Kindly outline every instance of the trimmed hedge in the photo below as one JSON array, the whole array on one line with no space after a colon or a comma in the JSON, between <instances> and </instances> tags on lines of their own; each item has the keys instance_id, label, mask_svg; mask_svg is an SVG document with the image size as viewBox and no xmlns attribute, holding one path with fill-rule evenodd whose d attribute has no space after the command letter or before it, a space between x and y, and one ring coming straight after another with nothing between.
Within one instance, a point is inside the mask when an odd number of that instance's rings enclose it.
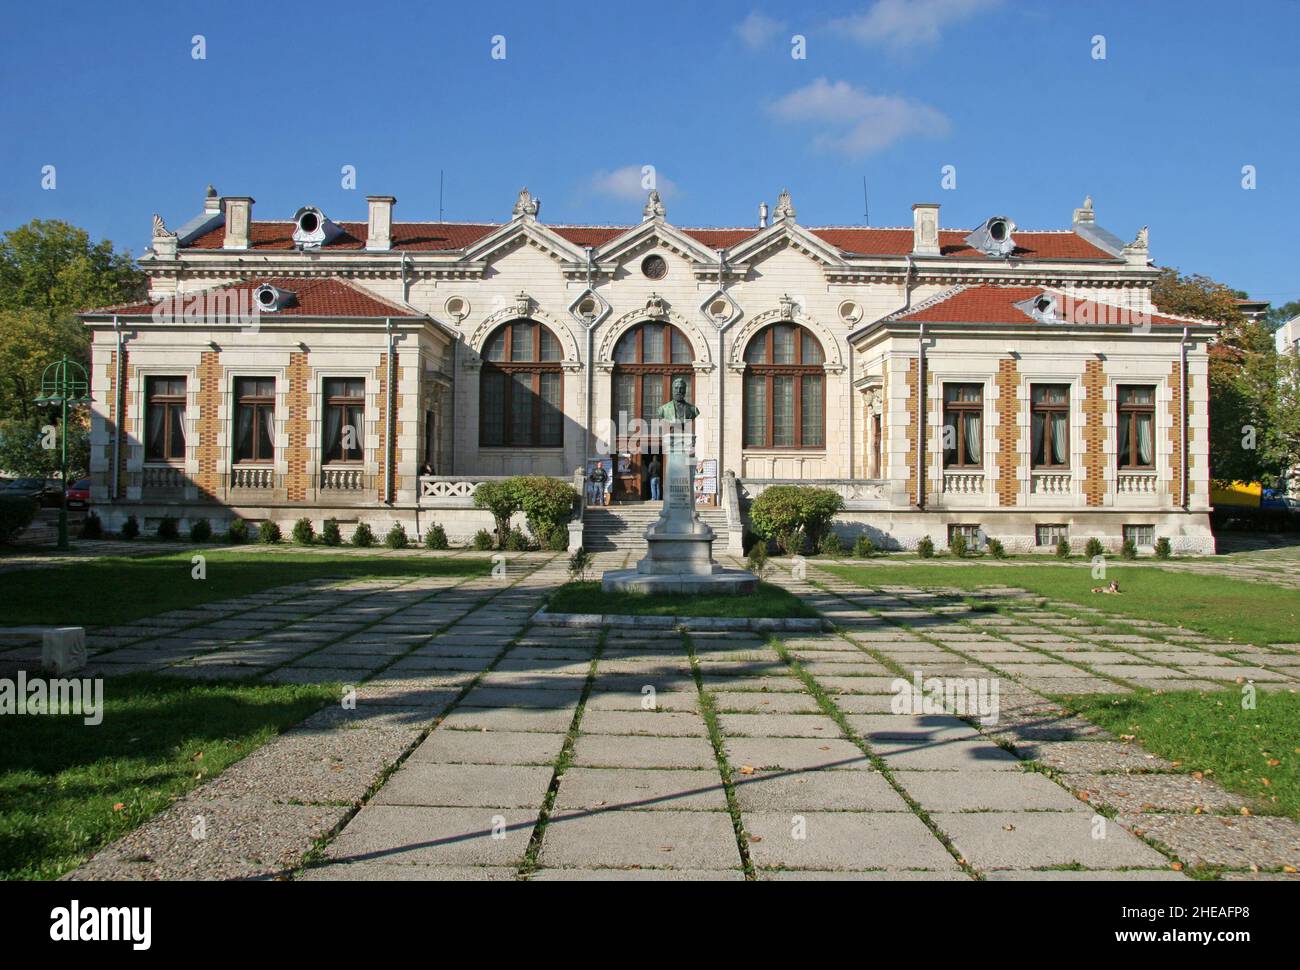
<instances>
[{"instance_id":1,"label":"trimmed hedge","mask_svg":"<svg viewBox=\"0 0 1300 970\"><path fill-rule=\"evenodd\" d=\"M844 508L843 498L835 490L806 486L780 485L767 488L750 504L749 515L751 527L756 534L765 539L776 539L788 552L792 552L788 545L796 538L793 533L800 532L813 547L817 548L835 516ZM788 541L781 541L784 535Z\"/></svg>"},{"instance_id":2,"label":"trimmed hedge","mask_svg":"<svg viewBox=\"0 0 1300 970\"><path fill-rule=\"evenodd\" d=\"M0 496L0 544L10 542L29 525L35 516L39 506L37 502L24 496Z\"/></svg>"}]
</instances>

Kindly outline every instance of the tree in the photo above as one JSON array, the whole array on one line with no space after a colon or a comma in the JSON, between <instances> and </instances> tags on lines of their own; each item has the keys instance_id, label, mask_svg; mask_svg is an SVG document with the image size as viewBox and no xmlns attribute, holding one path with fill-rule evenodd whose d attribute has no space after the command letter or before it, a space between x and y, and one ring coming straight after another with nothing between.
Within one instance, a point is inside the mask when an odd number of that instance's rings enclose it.
<instances>
[{"instance_id":1,"label":"tree","mask_svg":"<svg viewBox=\"0 0 1300 970\"><path fill-rule=\"evenodd\" d=\"M1269 309L1265 315L1265 321L1274 332L1286 323L1300 314L1300 300L1295 300Z\"/></svg>"},{"instance_id":2,"label":"tree","mask_svg":"<svg viewBox=\"0 0 1300 970\"><path fill-rule=\"evenodd\" d=\"M84 363L88 355L88 333L71 313L60 314L49 320L42 311L21 309L0 311L0 419L10 418L29 419L35 412L34 398L40 393L39 381L44 367L65 355Z\"/></svg>"},{"instance_id":3,"label":"tree","mask_svg":"<svg viewBox=\"0 0 1300 970\"><path fill-rule=\"evenodd\" d=\"M34 413L26 418L12 418L0 421L0 469L19 476L48 478L57 476L60 470L62 441L57 417L52 414ZM87 423L83 417L70 417L68 427L68 482L74 481L87 473L89 465L89 436Z\"/></svg>"}]
</instances>

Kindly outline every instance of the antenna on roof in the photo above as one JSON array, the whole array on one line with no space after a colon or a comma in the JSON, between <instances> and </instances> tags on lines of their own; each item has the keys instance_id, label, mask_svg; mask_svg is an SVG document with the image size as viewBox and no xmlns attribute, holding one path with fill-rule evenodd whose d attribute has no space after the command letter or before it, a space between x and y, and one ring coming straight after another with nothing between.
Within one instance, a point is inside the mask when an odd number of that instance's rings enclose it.
<instances>
[{"instance_id":1,"label":"antenna on roof","mask_svg":"<svg viewBox=\"0 0 1300 970\"><path fill-rule=\"evenodd\" d=\"M439 200L439 223L443 223L443 189L444 175L443 170L440 169Z\"/></svg>"},{"instance_id":2,"label":"antenna on roof","mask_svg":"<svg viewBox=\"0 0 1300 970\"><path fill-rule=\"evenodd\" d=\"M863 177L864 214L864 224L869 226L869 210L867 188L867 181L865 175Z\"/></svg>"}]
</instances>

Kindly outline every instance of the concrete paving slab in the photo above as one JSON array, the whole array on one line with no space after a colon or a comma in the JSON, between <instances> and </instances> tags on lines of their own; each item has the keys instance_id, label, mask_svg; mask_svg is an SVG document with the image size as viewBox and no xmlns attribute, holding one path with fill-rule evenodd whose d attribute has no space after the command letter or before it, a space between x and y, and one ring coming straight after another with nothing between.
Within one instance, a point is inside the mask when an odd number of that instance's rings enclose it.
<instances>
[{"instance_id":1,"label":"concrete paving slab","mask_svg":"<svg viewBox=\"0 0 1300 970\"><path fill-rule=\"evenodd\" d=\"M555 806L555 812L626 810L684 811L688 810L725 811L727 806L724 787L716 769L628 769L571 767L562 776Z\"/></svg>"},{"instance_id":2,"label":"concrete paving slab","mask_svg":"<svg viewBox=\"0 0 1300 970\"><path fill-rule=\"evenodd\" d=\"M325 850L325 859L353 863L419 863L441 865L483 865L516 866L521 863L537 820L536 810L477 808L436 808L371 804L363 808Z\"/></svg>"},{"instance_id":3,"label":"concrete paving slab","mask_svg":"<svg viewBox=\"0 0 1300 970\"><path fill-rule=\"evenodd\" d=\"M653 812L622 811L594 814L553 814L546 830L539 861L545 867L578 867L635 866L663 868L720 870L740 866L740 857L730 816L725 812Z\"/></svg>"},{"instance_id":4,"label":"concrete paving slab","mask_svg":"<svg viewBox=\"0 0 1300 970\"><path fill-rule=\"evenodd\" d=\"M373 799L371 804L517 808L541 808L554 771L550 766L435 764L422 761L408 761L390 777Z\"/></svg>"},{"instance_id":5,"label":"concrete paving slab","mask_svg":"<svg viewBox=\"0 0 1300 970\"><path fill-rule=\"evenodd\" d=\"M910 813L818 812L791 813L779 811L745 813L744 826L750 837L749 852L755 866L830 870L923 868L951 872L960 870L954 859L920 819Z\"/></svg>"},{"instance_id":6,"label":"concrete paving slab","mask_svg":"<svg viewBox=\"0 0 1300 970\"><path fill-rule=\"evenodd\" d=\"M937 826L947 835L964 858L977 870L1040 868L1078 863L1091 869L1111 869L1135 867L1162 868L1168 863L1165 857L1136 838L1112 820L1093 821L1101 816L1076 812L970 812L964 813L936 813L931 816ZM1104 832L1104 837L1094 837L1099 832Z\"/></svg>"}]
</instances>

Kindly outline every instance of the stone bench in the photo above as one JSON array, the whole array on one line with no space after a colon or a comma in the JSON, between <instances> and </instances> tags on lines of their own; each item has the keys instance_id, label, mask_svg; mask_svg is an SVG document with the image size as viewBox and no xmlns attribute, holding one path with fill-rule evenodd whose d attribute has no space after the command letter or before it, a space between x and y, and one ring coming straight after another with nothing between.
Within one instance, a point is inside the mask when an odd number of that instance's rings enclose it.
<instances>
[{"instance_id":1,"label":"stone bench","mask_svg":"<svg viewBox=\"0 0 1300 970\"><path fill-rule=\"evenodd\" d=\"M60 627L28 626L24 627L0 627L0 641L8 640L31 641L40 638L42 643L41 665L43 670L60 675L77 670L86 665L86 635L84 627Z\"/></svg>"}]
</instances>

